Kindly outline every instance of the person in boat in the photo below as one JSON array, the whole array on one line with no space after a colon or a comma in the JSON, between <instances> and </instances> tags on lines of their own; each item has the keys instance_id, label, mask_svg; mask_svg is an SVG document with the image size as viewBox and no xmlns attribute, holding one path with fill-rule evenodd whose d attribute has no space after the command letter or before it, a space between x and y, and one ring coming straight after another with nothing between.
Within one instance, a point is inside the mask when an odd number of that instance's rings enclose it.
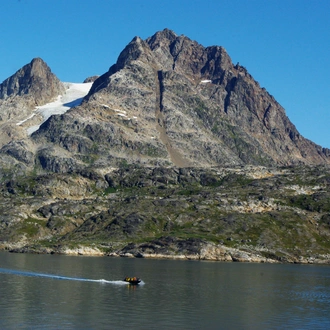
<instances>
[{"instance_id":1,"label":"person in boat","mask_svg":"<svg viewBox=\"0 0 330 330\"><path fill-rule=\"evenodd\" d=\"M125 277L124 281L129 282L137 282L140 280L136 277Z\"/></svg>"}]
</instances>

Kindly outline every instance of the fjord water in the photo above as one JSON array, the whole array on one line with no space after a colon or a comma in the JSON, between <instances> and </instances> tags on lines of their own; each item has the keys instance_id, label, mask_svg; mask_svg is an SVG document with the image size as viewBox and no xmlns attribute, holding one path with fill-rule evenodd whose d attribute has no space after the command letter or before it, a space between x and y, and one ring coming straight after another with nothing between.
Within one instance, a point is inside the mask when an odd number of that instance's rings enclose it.
<instances>
[{"instance_id":1,"label":"fjord water","mask_svg":"<svg viewBox=\"0 0 330 330\"><path fill-rule=\"evenodd\" d=\"M321 329L330 328L330 266L230 263L116 258L104 257L74 257L55 255L13 254L2 252L0 256L0 329L283 329ZM141 286L129 286L120 280L126 276L139 276L144 280Z\"/></svg>"}]
</instances>

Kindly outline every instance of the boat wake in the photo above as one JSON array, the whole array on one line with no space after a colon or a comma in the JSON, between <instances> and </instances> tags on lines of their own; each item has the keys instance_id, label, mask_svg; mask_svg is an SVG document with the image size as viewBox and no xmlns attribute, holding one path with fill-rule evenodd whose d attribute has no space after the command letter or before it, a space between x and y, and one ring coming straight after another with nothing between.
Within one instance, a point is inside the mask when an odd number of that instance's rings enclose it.
<instances>
[{"instance_id":1,"label":"boat wake","mask_svg":"<svg viewBox=\"0 0 330 330\"><path fill-rule=\"evenodd\" d=\"M70 277L58 275L41 273L31 272L25 271L21 271L9 269L0 268L0 274L7 274L23 276L32 277L40 277L52 279L63 280L79 281L88 282L93 282L105 284L126 285L127 285L127 282L120 280L115 280L95 279L91 279L74 277Z\"/></svg>"}]
</instances>

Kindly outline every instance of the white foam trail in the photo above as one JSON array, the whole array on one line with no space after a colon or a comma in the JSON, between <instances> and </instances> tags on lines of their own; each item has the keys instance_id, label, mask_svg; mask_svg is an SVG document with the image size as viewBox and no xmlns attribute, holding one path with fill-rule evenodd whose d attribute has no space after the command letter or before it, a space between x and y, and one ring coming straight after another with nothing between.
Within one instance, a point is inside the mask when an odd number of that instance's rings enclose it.
<instances>
[{"instance_id":1,"label":"white foam trail","mask_svg":"<svg viewBox=\"0 0 330 330\"><path fill-rule=\"evenodd\" d=\"M127 284L127 282L119 280L109 281L110 280L100 279L90 279L82 278L70 277L58 275L39 273L13 270L0 268L0 273L24 276L33 277L41 277L53 279L64 280L79 281L90 282L94 282L108 284L115 284L120 285Z\"/></svg>"}]
</instances>

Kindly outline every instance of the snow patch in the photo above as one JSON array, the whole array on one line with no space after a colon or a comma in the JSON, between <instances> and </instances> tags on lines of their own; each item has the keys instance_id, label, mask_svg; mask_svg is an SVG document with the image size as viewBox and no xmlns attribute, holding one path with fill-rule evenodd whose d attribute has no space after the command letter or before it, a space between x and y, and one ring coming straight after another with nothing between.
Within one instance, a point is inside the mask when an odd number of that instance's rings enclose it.
<instances>
[{"instance_id":1,"label":"snow patch","mask_svg":"<svg viewBox=\"0 0 330 330\"><path fill-rule=\"evenodd\" d=\"M116 109L113 110L116 112L118 112L126 115L127 112L122 110Z\"/></svg>"},{"instance_id":2,"label":"snow patch","mask_svg":"<svg viewBox=\"0 0 330 330\"><path fill-rule=\"evenodd\" d=\"M80 105L83 99L88 93L93 83L91 82L89 83L64 83L65 87L67 88L65 94L59 95L55 101L46 104L42 106L36 107L33 114L21 122L17 123L17 125L21 125L38 114L42 116L44 121L39 125L31 126L27 128L27 131L30 136L34 132L39 129L40 125L53 115L63 114L73 107Z\"/></svg>"},{"instance_id":3,"label":"snow patch","mask_svg":"<svg viewBox=\"0 0 330 330\"><path fill-rule=\"evenodd\" d=\"M113 111L115 111L117 116L118 116L122 117L128 120L131 120L131 118L127 117L127 112L123 110L117 109L113 109ZM102 107L103 105L103 107L111 109L109 106L105 104L101 104ZM135 116L131 117L134 119L137 119L137 117Z\"/></svg>"},{"instance_id":4,"label":"snow patch","mask_svg":"<svg viewBox=\"0 0 330 330\"><path fill-rule=\"evenodd\" d=\"M211 83L213 81L211 80L202 80L201 83Z\"/></svg>"},{"instance_id":5,"label":"snow patch","mask_svg":"<svg viewBox=\"0 0 330 330\"><path fill-rule=\"evenodd\" d=\"M18 126L22 125L23 123L29 120L35 116L37 114L35 113L32 114L27 118L21 121L16 124Z\"/></svg>"}]
</instances>

